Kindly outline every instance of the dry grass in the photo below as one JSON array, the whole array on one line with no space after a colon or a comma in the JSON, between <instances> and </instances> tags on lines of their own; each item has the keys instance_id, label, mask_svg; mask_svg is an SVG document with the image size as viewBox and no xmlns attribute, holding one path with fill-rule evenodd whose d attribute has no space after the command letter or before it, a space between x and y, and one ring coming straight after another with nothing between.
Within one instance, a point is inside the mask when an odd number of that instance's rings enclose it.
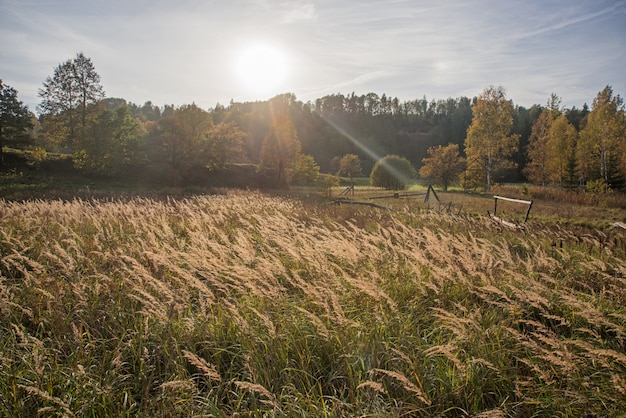
<instances>
[{"instance_id":1,"label":"dry grass","mask_svg":"<svg viewBox=\"0 0 626 418\"><path fill-rule=\"evenodd\" d=\"M588 413L616 417L626 409L626 310L626 260L620 231L530 223L524 232L500 229L484 216L445 214L409 205L391 213L365 207L310 205L297 200L247 192L173 200L0 202L0 408L5 416L123 416L257 415L280 416L427 416L451 414L458 416L583 416Z\"/></svg>"}]
</instances>

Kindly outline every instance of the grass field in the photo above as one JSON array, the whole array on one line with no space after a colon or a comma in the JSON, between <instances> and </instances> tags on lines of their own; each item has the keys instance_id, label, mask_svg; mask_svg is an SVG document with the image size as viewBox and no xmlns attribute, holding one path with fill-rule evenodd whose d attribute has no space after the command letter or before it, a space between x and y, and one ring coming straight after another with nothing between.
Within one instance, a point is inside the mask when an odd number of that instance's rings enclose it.
<instances>
[{"instance_id":1,"label":"grass field","mask_svg":"<svg viewBox=\"0 0 626 418\"><path fill-rule=\"evenodd\" d=\"M609 227L610 219L623 220L623 209L600 210L597 206L570 207L570 220L553 213L555 209L538 203L524 231L506 229L485 216L494 200L452 193L439 195L443 202L457 200L458 210L446 211L415 198L381 201L393 211L354 205L332 205L319 198L272 196L256 192L225 191L219 194L180 198L137 198L102 200L38 200L0 203L0 416L286 416L370 417L403 416L626 416L626 231ZM502 207L503 214L516 218L519 209Z\"/></svg>"}]
</instances>

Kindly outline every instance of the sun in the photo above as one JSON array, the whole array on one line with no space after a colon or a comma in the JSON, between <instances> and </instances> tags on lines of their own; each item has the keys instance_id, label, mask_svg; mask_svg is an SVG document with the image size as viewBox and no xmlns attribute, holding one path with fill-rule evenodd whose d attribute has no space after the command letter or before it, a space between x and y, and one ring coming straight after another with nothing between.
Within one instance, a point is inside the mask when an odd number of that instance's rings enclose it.
<instances>
[{"instance_id":1,"label":"sun","mask_svg":"<svg viewBox=\"0 0 626 418\"><path fill-rule=\"evenodd\" d=\"M241 81L245 85L246 89L256 94L278 93L276 90L281 87L285 80L288 72L288 67L287 58L284 52L278 47L269 43L256 43L248 46L242 50L238 58L237 65L237 71Z\"/></svg>"}]
</instances>

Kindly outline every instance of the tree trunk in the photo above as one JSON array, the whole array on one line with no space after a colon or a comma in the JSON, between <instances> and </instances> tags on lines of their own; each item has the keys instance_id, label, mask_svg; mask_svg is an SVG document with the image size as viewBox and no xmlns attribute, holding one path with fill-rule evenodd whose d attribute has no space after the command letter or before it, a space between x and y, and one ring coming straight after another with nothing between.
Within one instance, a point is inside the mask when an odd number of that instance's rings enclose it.
<instances>
[{"instance_id":1,"label":"tree trunk","mask_svg":"<svg viewBox=\"0 0 626 418\"><path fill-rule=\"evenodd\" d=\"M491 178L492 164L492 160L490 156L489 155L487 162L486 168L487 184L486 190L489 191L491 190Z\"/></svg>"}]
</instances>

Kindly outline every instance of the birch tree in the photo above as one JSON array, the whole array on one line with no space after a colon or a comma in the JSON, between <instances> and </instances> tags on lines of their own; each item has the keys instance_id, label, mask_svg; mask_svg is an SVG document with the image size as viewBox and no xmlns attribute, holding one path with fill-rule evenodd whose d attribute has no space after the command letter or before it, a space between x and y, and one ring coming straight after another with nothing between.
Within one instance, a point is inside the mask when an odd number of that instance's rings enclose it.
<instances>
[{"instance_id":1,"label":"birch tree","mask_svg":"<svg viewBox=\"0 0 626 418\"><path fill-rule=\"evenodd\" d=\"M623 182L624 167L619 167L622 165L624 150L626 146L626 119L623 99L618 95L614 96L612 86L607 86L597 95L592 104L592 109L587 118L587 123L580 135L580 144L577 155L582 178L585 182L591 180L600 180L604 182L605 190L619 185Z\"/></svg>"},{"instance_id":2,"label":"birch tree","mask_svg":"<svg viewBox=\"0 0 626 418\"><path fill-rule=\"evenodd\" d=\"M556 184L563 188L570 188L576 185L576 155L575 153L578 134L574 126L570 123L565 115L561 114L552 123L550 127L546 149L548 178L551 183Z\"/></svg>"},{"instance_id":3,"label":"birch tree","mask_svg":"<svg viewBox=\"0 0 626 418\"><path fill-rule=\"evenodd\" d=\"M554 122L561 114L561 98L553 92L547 102L547 107L543 109L539 116L532 126L527 152L528 162L523 172L531 182L545 187L553 178L555 174L551 170L554 165L550 164L551 155L549 145L551 138L551 129Z\"/></svg>"},{"instance_id":4,"label":"birch tree","mask_svg":"<svg viewBox=\"0 0 626 418\"><path fill-rule=\"evenodd\" d=\"M482 182L485 186L486 190L490 190L492 185L494 172L498 169L514 165L509 159L517 150L520 135L510 134L513 126L513 104L506 99L505 89L501 86L497 87L491 86L483 91L472 108L472 123L468 129L465 144L468 168L466 175L473 176L477 173L482 173Z\"/></svg>"}]
</instances>

